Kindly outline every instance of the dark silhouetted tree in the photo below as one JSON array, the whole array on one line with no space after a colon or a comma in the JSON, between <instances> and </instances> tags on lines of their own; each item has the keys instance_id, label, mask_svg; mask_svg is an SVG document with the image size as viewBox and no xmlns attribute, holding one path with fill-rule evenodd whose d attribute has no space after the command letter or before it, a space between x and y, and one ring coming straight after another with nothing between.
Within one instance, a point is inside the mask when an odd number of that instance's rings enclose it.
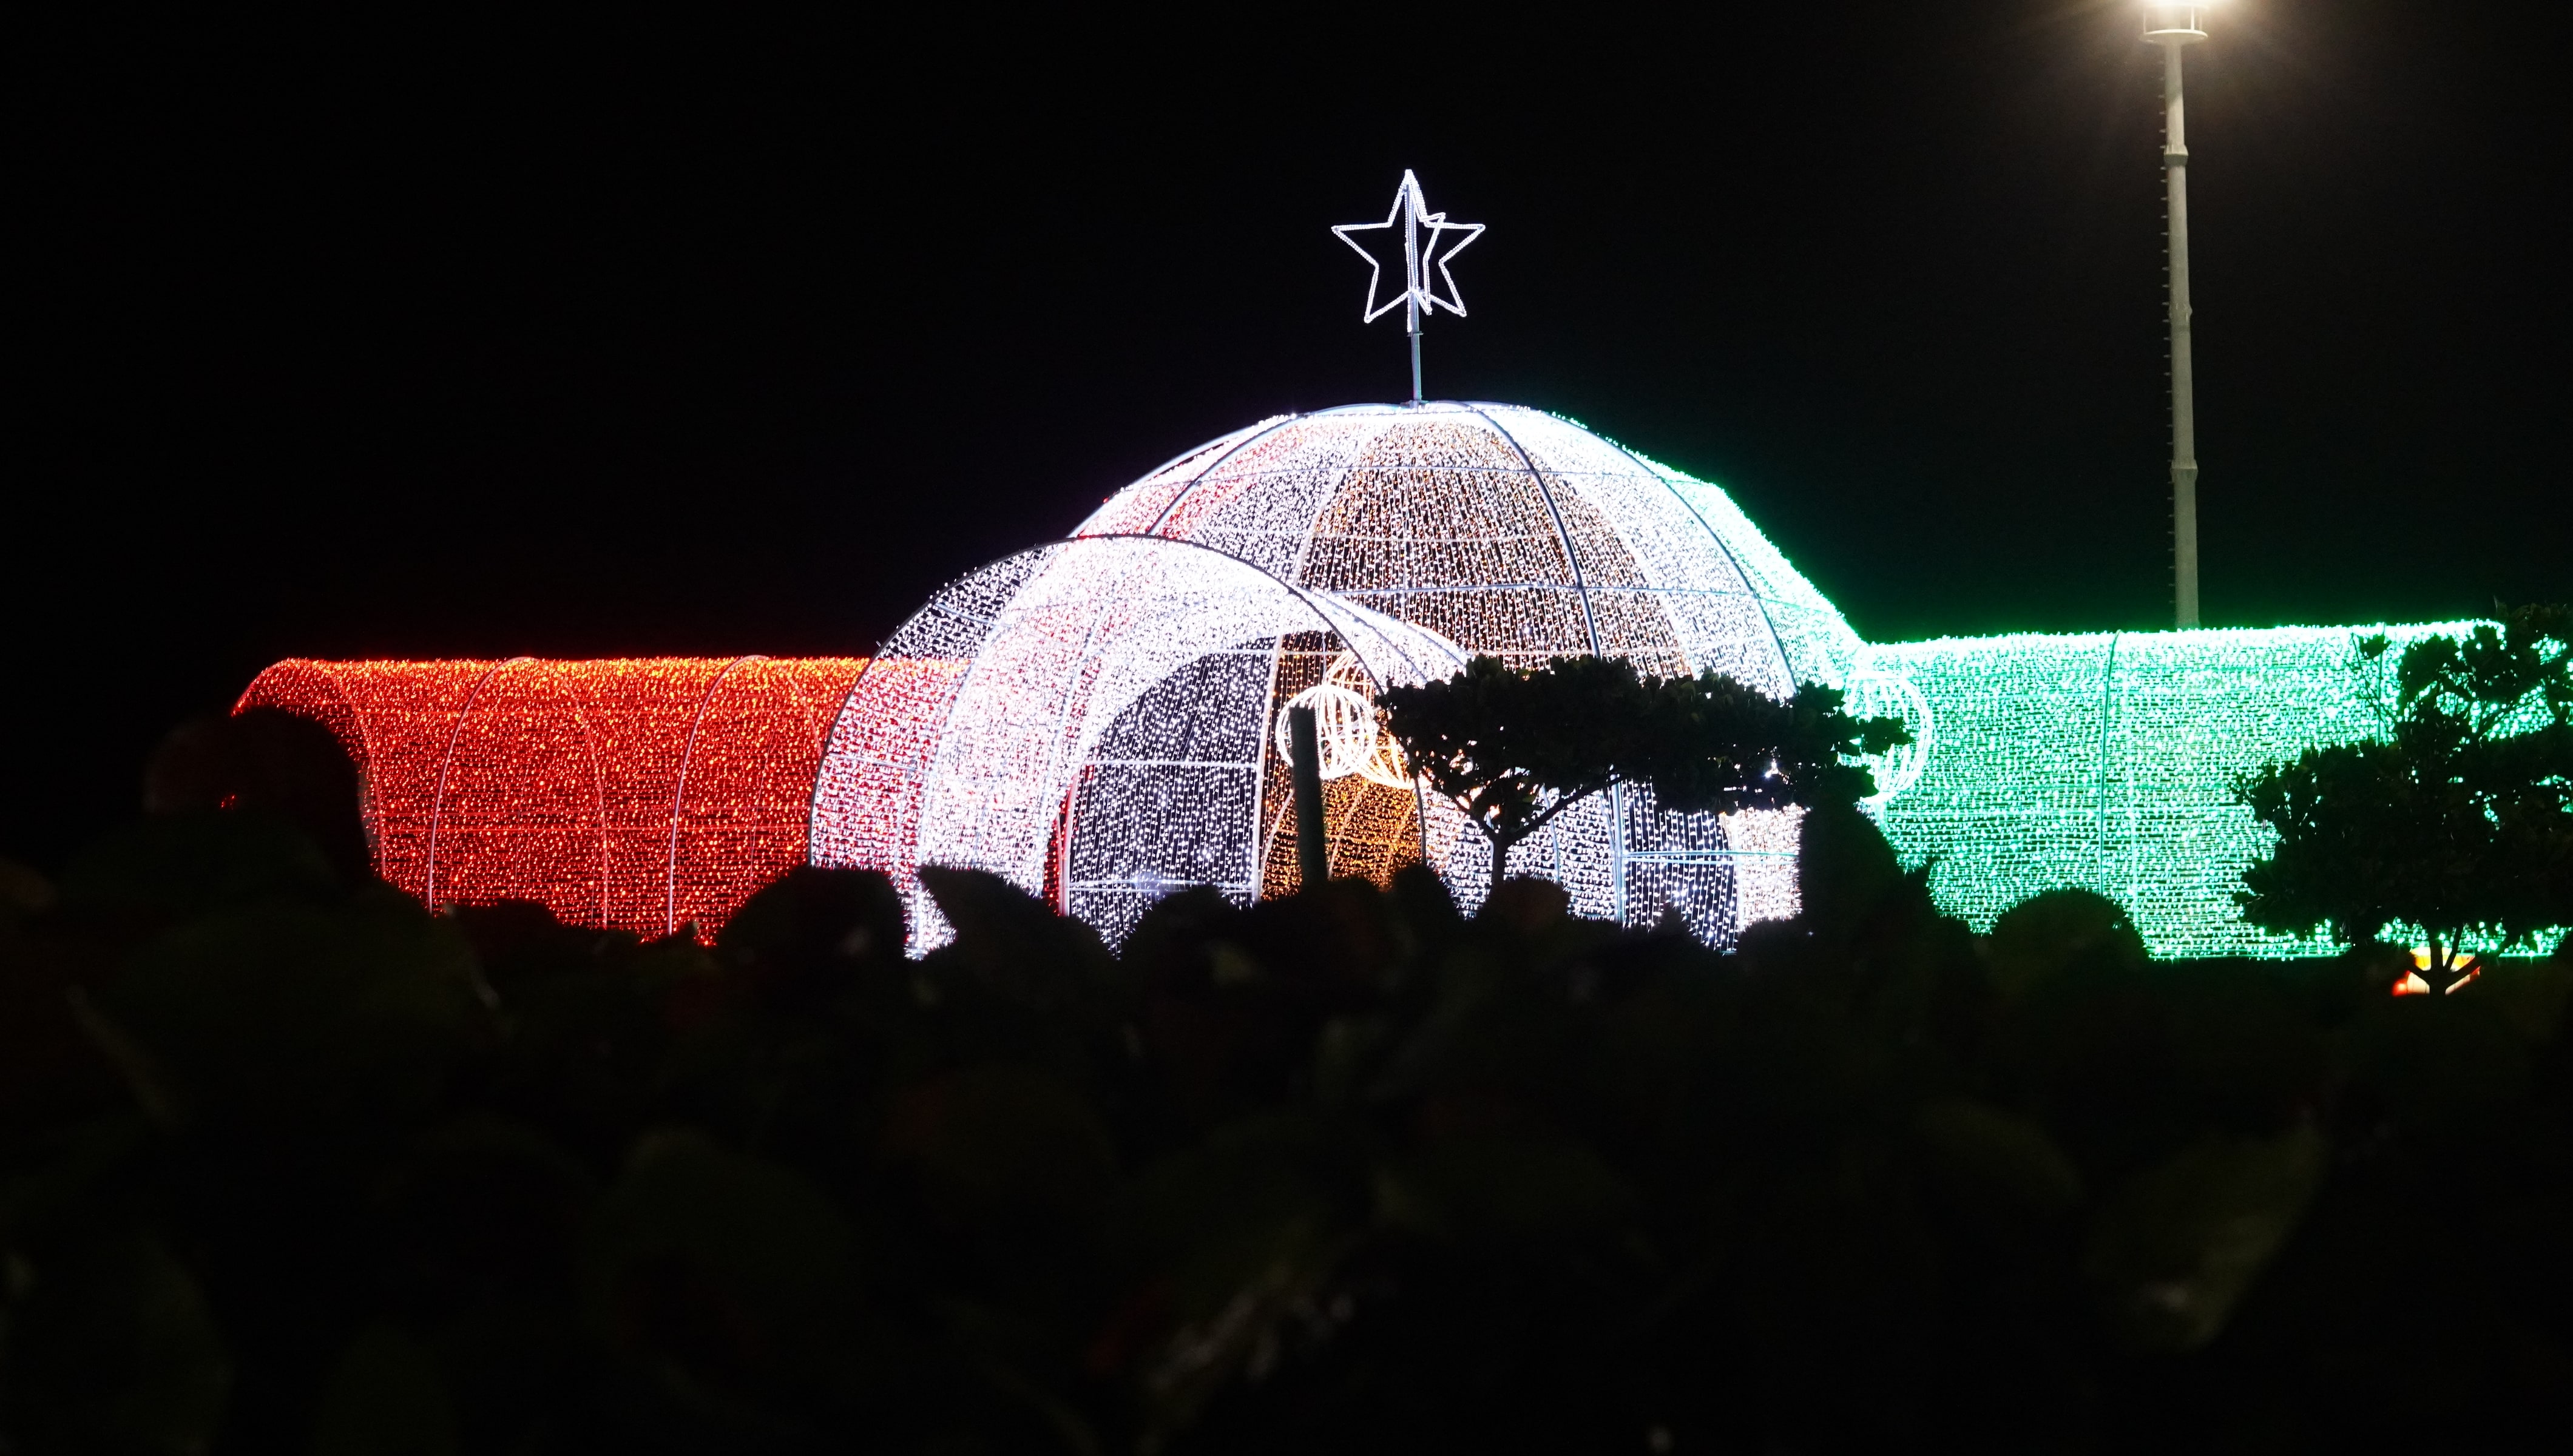
<instances>
[{"instance_id":1,"label":"dark silhouetted tree","mask_svg":"<svg viewBox=\"0 0 2573 1456\"><path fill-rule=\"evenodd\" d=\"M2434 637L2404 647L2384 687L2385 731L2376 740L2318 748L2236 784L2237 797L2281 836L2273 852L2247 869L2237 899L2251 925L2308 938L2322 928L2347 945L2372 943L2391 926L2419 930L2428 940L2431 980L2442 989L2461 973L2461 939L2523 947L2545 929L2573 923L2573 607L2520 607L2460 638ZM2380 635L2361 641L2353 670L2384 675L2389 644Z\"/></svg>"},{"instance_id":2,"label":"dark silhouetted tree","mask_svg":"<svg viewBox=\"0 0 2573 1456\"><path fill-rule=\"evenodd\" d=\"M1711 669L1695 677L1644 677L1622 658L1554 657L1545 667L1525 672L1480 655L1450 680L1390 689L1382 695L1389 733L1431 788L1457 805L1492 847L1491 886L1502 884L1510 850L1582 799L1622 783L1648 784L1663 811L1706 812L1855 803L1873 787L1869 770L1848 760L1911 741L1898 719L1854 719L1843 711L1841 691L1808 682L1783 702Z\"/></svg>"}]
</instances>

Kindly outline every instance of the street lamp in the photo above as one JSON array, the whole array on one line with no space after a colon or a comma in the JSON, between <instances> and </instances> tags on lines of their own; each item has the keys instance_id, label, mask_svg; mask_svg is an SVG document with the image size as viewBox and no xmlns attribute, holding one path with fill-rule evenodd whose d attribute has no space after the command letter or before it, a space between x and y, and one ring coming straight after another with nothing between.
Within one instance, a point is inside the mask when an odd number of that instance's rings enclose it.
<instances>
[{"instance_id":1,"label":"street lamp","mask_svg":"<svg viewBox=\"0 0 2573 1456\"><path fill-rule=\"evenodd\" d=\"M2147 2L2144 7L2144 40L2163 47L2164 59L2165 138L2163 155L2167 192L2167 252L2175 615L2178 628L2193 628L2199 623L2194 436L2186 197L2182 65L2182 48L2208 38L2199 21L2206 4Z\"/></svg>"}]
</instances>

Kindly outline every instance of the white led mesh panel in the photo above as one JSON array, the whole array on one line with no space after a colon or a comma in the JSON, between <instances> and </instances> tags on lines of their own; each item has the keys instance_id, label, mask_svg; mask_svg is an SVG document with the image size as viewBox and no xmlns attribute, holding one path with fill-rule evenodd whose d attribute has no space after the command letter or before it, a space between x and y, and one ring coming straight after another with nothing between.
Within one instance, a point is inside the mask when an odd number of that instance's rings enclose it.
<instances>
[{"instance_id":1,"label":"white led mesh panel","mask_svg":"<svg viewBox=\"0 0 2573 1456\"><path fill-rule=\"evenodd\" d=\"M1844 619L1752 526L1721 489L1646 459L1553 414L1502 404L1363 405L1273 419L1190 452L1109 499L1075 537L1138 532L1197 542L1241 557L1296 585L1333 594L1432 630L1467 649L1530 665L1556 654L1617 654L1664 675L1715 668L1782 696L1800 681L1844 682L1862 647ZM1675 909L1698 934L1722 943L1747 921L1794 911L1793 820L1783 816L1692 817L1655 814L1641 794L1626 790L1571 812L1513 853L1513 864L1563 883L1581 913L1650 923ZM1470 832L1433 861L1468 905L1487 882L1488 848Z\"/></svg>"},{"instance_id":2,"label":"white led mesh panel","mask_svg":"<svg viewBox=\"0 0 2573 1456\"><path fill-rule=\"evenodd\" d=\"M1324 593L1302 590L1215 549L1152 537L1095 536L1034 548L979 570L942 591L884 644L840 710L816 785L810 841L814 863L887 869L908 896L920 945L938 944L948 932L916 882L920 865L985 868L1049 898L1118 940L1152 901L1184 884L1211 884L1245 901L1259 894L1268 850L1262 809L1278 773L1267 744L1284 677L1320 677L1327 662L1345 660L1348 679L1372 689L1451 675L1465 659L1452 642ZM1399 794L1411 854L1423 837L1417 794Z\"/></svg>"},{"instance_id":3,"label":"white led mesh panel","mask_svg":"<svg viewBox=\"0 0 2573 1456\"><path fill-rule=\"evenodd\" d=\"M2327 954L2330 944L2266 935L2244 924L2232 899L2243 869L2275 841L2229 793L2232 779L2315 746L2373 736L2383 726L2367 677L2351 670L2357 639L2380 631L2399 644L2471 626L2447 624L1945 639L1872 648L1860 675L1908 682L1930 719L1912 727L1931 745L1912 784L1881 803L1881 822L1906 863L1934 860L1932 887L1942 906L1984 932L2002 912L2038 892L2067 886L2098 890L2123 904L2157 957ZM1879 711L1903 710L1900 697Z\"/></svg>"}]
</instances>

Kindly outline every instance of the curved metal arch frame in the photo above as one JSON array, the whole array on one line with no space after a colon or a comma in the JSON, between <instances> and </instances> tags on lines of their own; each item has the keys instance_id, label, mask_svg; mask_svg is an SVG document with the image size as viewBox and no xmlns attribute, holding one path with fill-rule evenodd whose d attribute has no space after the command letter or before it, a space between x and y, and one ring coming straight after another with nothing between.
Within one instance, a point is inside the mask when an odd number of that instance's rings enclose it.
<instances>
[{"instance_id":1,"label":"curved metal arch frame","mask_svg":"<svg viewBox=\"0 0 2573 1456\"><path fill-rule=\"evenodd\" d=\"M1789 681L1789 693L1793 694L1795 666L1770 607L1772 599L1754 588L1756 578L1743 565L1739 556L1705 516L1662 472L1618 441L1594 434L1664 488L1699 525L1745 586L1745 594L1753 601L1770 633Z\"/></svg>"},{"instance_id":2,"label":"curved metal arch frame","mask_svg":"<svg viewBox=\"0 0 2573 1456\"><path fill-rule=\"evenodd\" d=\"M1589 640L1591 655L1601 656L1595 614L1578 549L1566 529L1552 489L1523 443L1489 412L1489 406L1479 403L1467 403L1463 407L1483 420L1511 446L1527 469L1530 480L1543 500L1572 577L1573 588L1582 608L1585 635Z\"/></svg>"},{"instance_id":3,"label":"curved metal arch frame","mask_svg":"<svg viewBox=\"0 0 2573 1456\"><path fill-rule=\"evenodd\" d=\"M663 876L665 883L665 935L677 932L675 909L678 880L678 845L689 774L706 711L718 690L735 669L749 662L764 660L761 654L746 654L726 660L701 691L694 706L674 782ZM604 838L602 834L602 858L604 854Z\"/></svg>"},{"instance_id":4,"label":"curved metal arch frame","mask_svg":"<svg viewBox=\"0 0 2573 1456\"><path fill-rule=\"evenodd\" d=\"M536 659L522 655L490 663L476 677L448 730L431 798L430 820L426 849L422 900L433 908L438 904L435 897L438 844L448 782L461 730L490 680L503 668Z\"/></svg>"}]
</instances>

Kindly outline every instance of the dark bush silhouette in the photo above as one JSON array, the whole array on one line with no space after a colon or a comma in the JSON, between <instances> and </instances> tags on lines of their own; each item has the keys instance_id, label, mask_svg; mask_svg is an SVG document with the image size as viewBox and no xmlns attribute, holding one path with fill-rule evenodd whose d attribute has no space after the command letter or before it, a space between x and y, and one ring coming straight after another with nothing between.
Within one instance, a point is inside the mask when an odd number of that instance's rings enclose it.
<instances>
[{"instance_id":1,"label":"dark bush silhouette","mask_svg":"<svg viewBox=\"0 0 2573 1456\"><path fill-rule=\"evenodd\" d=\"M145 812L164 815L223 809L249 810L281 819L301 830L344 877L364 878L374 862L361 812L359 773L336 736L321 723L274 708L261 707L234 714L193 719L173 730L156 749L146 767L143 795Z\"/></svg>"},{"instance_id":2,"label":"dark bush silhouette","mask_svg":"<svg viewBox=\"0 0 2573 1456\"><path fill-rule=\"evenodd\" d=\"M2360 641L2354 670L2379 679L2384 720L2375 739L2316 748L2236 783L2235 796L2280 837L2271 854L2246 869L2237 899L2253 926L2308 937L2323 929L2345 945L2370 945L2390 927L2417 927L2427 940L2426 982L2442 992L2466 972L2465 939L2521 950L2552 929L2573 925L2573 606L2521 606L2456 638L2433 636L2408 644L2387 669L2388 640L2380 635Z\"/></svg>"},{"instance_id":3,"label":"dark bush silhouette","mask_svg":"<svg viewBox=\"0 0 2573 1456\"><path fill-rule=\"evenodd\" d=\"M524 904L431 915L381 885L350 878L276 816L171 814L101 844L0 941L0 1435L17 1452L1745 1450L2162 1450L2500 1447L2558 1423L2573 1358L2573 1066L2560 1033L2573 966L2505 962L2456 996L2392 998L2382 961L2152 964L2114 904L2077 891L2038 898L1979 940L1946 918L1856 811L1810 815L1801 919L1755 927L1734 954L1570 918L1553 886L1515 880L1473 921L1422 871L1240 909L1203 890L1172 896L1117 954L989 875L925 876L957 939L905 960L899 901L879 876L800 870L754 898L711 948L561 927Z\"/></svg>"}]
</instances>

